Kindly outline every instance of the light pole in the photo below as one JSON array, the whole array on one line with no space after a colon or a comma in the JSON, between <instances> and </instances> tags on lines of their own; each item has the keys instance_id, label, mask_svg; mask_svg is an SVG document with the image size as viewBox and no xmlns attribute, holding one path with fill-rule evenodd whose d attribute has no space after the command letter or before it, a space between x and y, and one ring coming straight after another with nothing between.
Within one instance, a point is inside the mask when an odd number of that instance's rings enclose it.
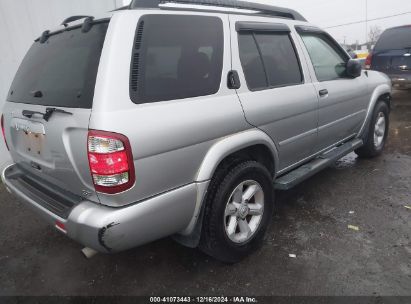
<instances>
[{"instance_id":1,"label":"light pole","mask_svg":"<svg viewBox=\"0 0 411 304\"><path fill-rule=\"evenodd\" d=\"M367 46L368 49L368 0L365 0L365 27L366 31L365 42Z\"/></svg>"}]
</instances>

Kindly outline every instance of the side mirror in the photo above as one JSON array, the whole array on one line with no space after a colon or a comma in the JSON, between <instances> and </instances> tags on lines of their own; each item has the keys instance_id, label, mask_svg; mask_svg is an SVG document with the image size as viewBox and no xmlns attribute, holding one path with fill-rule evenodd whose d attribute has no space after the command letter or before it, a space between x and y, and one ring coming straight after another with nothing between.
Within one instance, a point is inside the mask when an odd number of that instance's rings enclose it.
<instances>
[{"instance_id":1,"label":"side mirror","mask_svg":"<svg viewBox=\"0 0 411 304\"><path fill-rule=\"evenodd\" d=\"M362 69L362 65L361 64L358 60L351 59L347 62L346 67L346 75L352 78L357 78L361 76Z\"/></svg>"}]
</instances>

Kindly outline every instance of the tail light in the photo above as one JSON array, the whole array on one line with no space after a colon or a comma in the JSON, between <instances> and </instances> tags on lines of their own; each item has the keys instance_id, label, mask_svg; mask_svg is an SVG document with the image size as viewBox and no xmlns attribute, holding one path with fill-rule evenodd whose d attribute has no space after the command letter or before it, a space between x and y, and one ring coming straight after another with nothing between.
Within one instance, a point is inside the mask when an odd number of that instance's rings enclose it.
<instances>
[{"instance_id":1,"label":"tail light","mask_svg":"<svg viewBox=\"0 0 411 304\"><path fill-rule=\"evenodd\" d=\"M365 69L369 70L370 68L371 70L372 60L372 56L373 56L371 52L367 57L365 63Z\"/></svg>"},{"instance_id":2,"label":"tail light","mask_svg":"<svg viewBox=\"0 0 411 304\"><path fill-rule=\"evenodd\" d=\"M56 228L64 233L67 233L66 228L64 223L57 221L55 221L55 226Z\"/></svg>"},{"instance_id":3,"label":"tail light","mask_svg":"<svg viewBox=\"0 0 411 304\"><path fill-rule=\"evenodd\" d=\"M9 151L9 149L8 144L6 138L4 124L4 117L2 113L1 118L1 125L2 133L5 143L6 146Z\"/></svg>"},{"instance_id":4,"label":"tail light","mask_svg":"<svg viewBox=\"0 0 411 304\"><path fill-rule=\"evenodd\" d=\"M120 134L94 130L90 130L88 134L88 156L90 169L96 191L109 194L114 194L128 190L134 185L135 179L135 175L133 159L131 148L128 138Z\"/></svg>"}]
</instances>

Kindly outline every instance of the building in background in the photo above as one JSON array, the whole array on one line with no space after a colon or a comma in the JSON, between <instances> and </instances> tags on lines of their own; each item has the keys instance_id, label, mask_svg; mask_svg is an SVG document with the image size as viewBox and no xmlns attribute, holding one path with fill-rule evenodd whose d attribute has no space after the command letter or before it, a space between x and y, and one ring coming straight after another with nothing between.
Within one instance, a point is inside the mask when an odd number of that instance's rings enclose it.
<instances>
[{"instance_id":1,"label":"building in background","mask_svg":"<svg viewBox=\"0 0 411 304\"><path fill-rule=\"evenodd\" d=\"M123 0L18 0L0 0L0 61L0 110L2 108L12 81L15 74L25 54L35 39L45 30L55 28L67 17L75 15L97 15L114 9L123 6ZM0 142L0 168L3 168L9 159L9 155L2 139Z\"/></svg>"}]
</instances>

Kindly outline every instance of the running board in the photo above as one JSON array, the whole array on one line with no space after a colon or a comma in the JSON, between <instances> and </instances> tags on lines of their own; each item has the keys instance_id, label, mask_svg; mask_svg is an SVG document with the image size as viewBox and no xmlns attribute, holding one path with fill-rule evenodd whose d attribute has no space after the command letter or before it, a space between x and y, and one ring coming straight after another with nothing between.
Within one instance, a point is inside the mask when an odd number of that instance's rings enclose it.
<instances>
[{"instance_id":1,"label":"running board","mask_svg":"<svg viewBox=\"0 0 411 304\"><path fill-rule=\"evenodd\" d=\"M292 188L322 170L333 164L334 162L362 146L364 142L360 139L354 139L340 146L326 152L308 163L305 164L282 176L275 180L274 184L275 190L288 190Z\"/></svg>"}]
</instances>

